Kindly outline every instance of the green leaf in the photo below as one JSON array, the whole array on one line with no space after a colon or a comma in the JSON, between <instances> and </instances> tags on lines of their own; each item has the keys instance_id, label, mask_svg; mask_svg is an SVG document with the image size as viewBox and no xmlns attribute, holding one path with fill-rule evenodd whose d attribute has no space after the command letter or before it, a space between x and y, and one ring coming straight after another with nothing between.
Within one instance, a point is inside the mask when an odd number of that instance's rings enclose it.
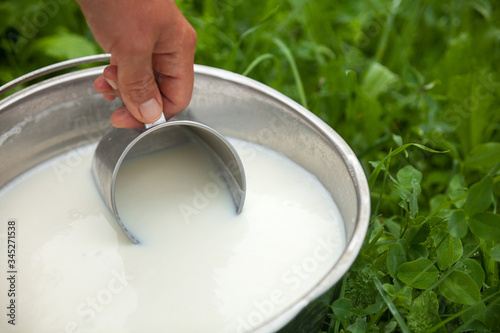
<instances>
[{"instance_id":1,"label":"green leaf","mask_svg":"<svg viewBox=\"0 0 500 333\"><path fill-rule=\"evenodd\" d=\"M408 252L408 256L410 260L415 260L423 258L428 258L429 254L429 252L426 246L422 244L413 244L409 247Z\"/></svg>"},{"instance_id":2,"label":"green leaf","mask_svg":"<svg viewBox=\"0 0 500 333\"><path fill-rule=\"evenodd\" d=\"M425 289L429 287L435 283L438 279L439 274L438 270L434 265L432 261L428 259L423 258L408 262L403 264L399 266L397 277L403 282L408 285L414 288L421 289Z\"/></svg>"},{"instance_id":3,"label":"green leaf","mask_svg":"<svg viewBox=\"0 0 500 333\"><path fill-rule=\"evenodd\" d=\"M486 176L482 181L471 186L465 203L464 210L467 217L471 217L479 213L481 213L487 210L491 203L491 199L493 186L493 181L490 176Z\"/></svg>"},{"instance_id":4,"label":"green leaf","mask_svg":"<svg viewBox=\"0 0 500 333\"><path fill-rule=\"evenodd\" d=\"M468 230L465 212L462 210L455 210L450 216L450 218L448 224L448 228L451 236L459 238L462 238L466 236Z\"/></svg>"},{"instance_id":5,"label":"green leaf","mask_svg":"<svg viewBox=\"0 0 500 333\"><path fill-rule=\"evenodd\" d=\"M395 298L396 294L396 291L394 285L390 284L383 284L382 287L383 289L391 299Z\"/></svg>"},{"instance_id":6,"label":"green leaf","mask_svg":"<svg viewBox=\"0 0 500 333\"><path fill-rule=\"evenodd\" d=\"M481 144L472 149L468 156L466 157L465 162L465 166L469 168L480 169L484 170L492 168L495 165L500 162L500 142L486 142L488 143Z\"/></svg>"},{"instance_id":7,"label":"green leaf","mask_svg":"<svg viewBox=\"0 0 500 333\"><path fill-rule=\"evenodd\" d=\"M425 223L426 224L421 224L417 226L413 227L407 231L404 238L408 241L409 244L417 244L425 242L431 230L429 224Z\"/></svg>"},{"instance_id":8,"label":"green leaf","mask_svg":"<svg viewBox=\"0 0 500 333\"><path fill-rule=\"evenodd\" d=\"M491 249L490 254L491 258L496 261L499 262L500 262L500 244L497 244Z\"/></svg>"},{"instance_id":9,"label":"green leaf","mask_svg":"<svg viewBox=\"0 0 500 333\"><path fill-rule=\"evenodd\" d=\"M410 190L412 189L412 180L416 180L420 183L422 179L422 173L411 165L407 165L398 171L397 176L398 182L400 186Z\"/></svg>"},{"instance_id":10,"label":"green leaf","mask_svg":"<svg viewBox=\"0 0 500 333\"><path fill-rule=\"evenodd\" d=\"M463 272L458 271L454 271L439 284L438 288L441 294L448 299L453 302L460 304L473 305L481 299L481 295L478 287L472 278Z\"/></svg>"},{"instance_id":11,"label":"green leaf","mask_svg":"<svg viewBox=\"0 0 500 333\"><path fill-rule=\"evenodd\" d=\"M492 11L492 7L491 3L486 0L473 0L472 3L473 8L483 16L486 20L490 20L491 18Z\"/></svg>"},{"instance_id":12,"label":"green leaf","mask_svg":"<svg viewBox=\"0 0 500 333\"><path fill-rule=\"evenodd\" d=\"M464 196L467 192L467 188L464 176L461 174L456 174L451 180L449 184L449 199L454 200ZM459 208L463 208L463 204L464 205L466 200L466 196L461 200L454 203L455 207Z\"/></svg>"},{"instance_id":13,"label":"green leaf","mask_svg":"<svg viewBox=\"0 0 500 333\"><path fill-rule=\"evenodd\" d=\"M500 215L495 214L491 212L486 212L474 216L473 218L468 220L468 224L469 228L473 234L484 239L489 240L496 242L500 242Z\"/></svg>"},{"instance_id":14,"label":"green leaf","mask_svg":"<svg viewBox=\"0 0 500 333\"><path fill-rule=\"evenodd\" d=\"M367 332L368 324L367 326L366 319L364 318L357 318L355 323L347 327L347 331L353 333L363 333Z\"/></svg>"},{"instance_id":15,"label":"green leaf","mask_svg":"<svg viewBox=\"0 0 500 333\"><path fill-rule=\"evenodd\" d=\"M383 332L386 333L391 333L395 331L393 330L395 330L397 326L397 322L396 321L392 321L388 323L385 327Z\"/></svg>"},{"instance_id":16,"label":"green leaf","mask_svg":"<svg viewBox=\"0 0 500 333\"><path fill-rule=\"evenodd\" d=\"M72 33L64 31L60 31L58 34L42 38L36 41L33 45L34 50L37 50L57 60L66 60L95 54L97 53L97 49L94 43L82 36Z\"/></svg>"},{"instance_id":17,"label":"green leaf","mask_svg":"<svg viewBox=\"0 0 500 333\"><path fill-rule=\"evenodd\" d=\"M493 332L500 332L500 304L491 304L486 311L485 316L485 324L490 331Z\"/></svg>"},{"instance_id":18,"label":"green leaf","mask_svg":"<svg viewBox=\"0 0 500 333\"><path fill-rule=\"evenodd\" d=\"M459 330L456 330L456 332L468 332L466 333L472 332L491 332L491 330L489 331L483 322L483 320L473 319L472 321L464 324L465 325L460 326Z\"/></svg>"},{"instance_id":19,"label":"green leaf","mask_svg":"<svg viewBox=\"0 0 500 333\"><path fill-rule=\"evenodd\" d=\"M387 219L384 224L386 230L396 239L400 237L401 231L401 225L397 222L391 219Z\"/></svg>"},{"instance_id":20,"label":"green leaf","mask_svg":"<svg viewBox=\"0 0 500 333\"><path fill-rule=\"evenodd\" d=\"M381 301L377 301L379 302L372 304L365 308L361 314L363 316L370 315L374 314L378 312L382 309L385 304Z\"/></svg>"},{"instance_id":21,"label":"green leaf","mask_svg":"<svg viewBox=\"0 0 500 333\"><path fill-rule=\"evenodd\" d=\"M407 319L408 327L412 332L423 332L427 329L440 322L439 312L439 302L436 294L432 291L426 291L421 294L413 301L408 314L406 318Z\"/></svg>"},{"instance_id":22,"label":"green leaf","mask_svg":"<svg viewBox=\"0 0 500 333\"><path fill-rule=\"evenodd\" d=\"M395 83L397 79L397 75L395 74L386 67L377 62L373 62L369 67L364 75L363 80L361 86L362 89L369 98L375 98L382 93L386 91Z\"/></svg>"},{"instance_id":23,"label":"green leaf","mask_svg":"<svg viewBox=\"0 0 500 333\"><path fill-rule=\"evenodd\" d=\"M406 256L405 251L403 247L400 243L396 242L396 243L391 244L388 249L387 261L387 266L389 273L393 279L396 277L397 271L399 266L406 261Z\"/></svg>"},{"instance_id":24,"label":"green leaf","mask_svg":"<svg viewBox=\"0 0 500 333\"><path fill-rule=\"evenodd\" d=\"M413 288L409 287L410 286L405 286L395 294L395 297L393 298L393 302L396 307L404 309L410 309L413 296Z\"/></svg>"},{"instance_id":25,"label":"green leaf","mask_svg":"<svg viewBox=\"0 0 500 333\"><path fill-rule=\"evenodd\" d=\"M457 261L459 260L463 253L463 249L462 244L459 238L448 236L440 245L437 250L437 264L440 269L444 270L448 268Z\"/></svg>"},{"instance_id":26,"label":"green leaf","mask_svg":"<svg viewBox=\"0 0 500 333\"><path fill-rule=\"evenodd\" d=\"M483 321L484 319L484 315L486 310L486 306L484 302L479 302L469 307L465 312L461 315L462 319L465 323L470 322L472 323L475 320Z\"/></svg>"},{"instance_id":27,"label":"green leaf","mask_svg":"<svg viewBox=\"0 0 500 333\"><path fill-rule=\"evenodd\" d=\"M353 307L350 299L341 298L332 303L331 308L333 312L337 318L343 321L348 319L352 316L355 315L355 311Z\"/></svg>"},{"instance_id":28,"label":"green leaf","mask_svg":"<svg viewBox=\"0 0 500 333\"><path fill-rule=\"evenodd\" d=\"M400 135L392 134L392 138L395 143L399 146L402 146L403 144L403 140L401 136Z\"/></svg>"},{"instance_id":29,"label":"green leaf","mask_svg":"<svg viewBox=\"0 0 500 333\"><path fill-rule=\"evenodd\" d=\"M419 181L413 178L412 182L412 186L413 190L409 200L410 214L410 218L415 218L419 212L418 199L421 193L421 189Z\"/></svg>"},{"instance_id":30,"label":"green leaf","mask_svg":"<svg viewBox=\"0 0 500 333\"><path fill-rule=\"evenodd\" d=\"M483 286L485 279L485 272L483 268L478 262L473 259L468 258L463 261L460 266L457 267L457 270L465 273L472 278L478 287L479 289Z\"/></svg>"},{"instance_id":31,"label":"green leaf","mask_svg":"<svg viewBox=\"0 0 500 333\"><path fill-rule=\"evenodd\" d=\"M401 198L409 202L414 192L415 194L415 187L414 183L420 184L422 178L422 173L414 168L413 166L407 165L398 171L397 175L398 183L398 187ZM421 192L419 190L418 194ZM420 190L420 187L417 188Z\"/></svg>"}]
</instances>

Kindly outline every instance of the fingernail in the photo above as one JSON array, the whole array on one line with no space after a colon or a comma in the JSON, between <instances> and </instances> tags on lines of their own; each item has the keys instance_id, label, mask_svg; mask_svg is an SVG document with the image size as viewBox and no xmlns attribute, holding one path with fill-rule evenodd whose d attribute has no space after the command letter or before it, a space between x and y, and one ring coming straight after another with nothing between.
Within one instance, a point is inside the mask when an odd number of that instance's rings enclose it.
<instances>
[{"instance_id":1,"label":"fingernail","mask_svg":"<svg viewBox=\"0 0 500 333\"><path fill-rule=\"evenodd\" d=\"M113 89L117 90L118 88L117 84L112 80L105 78L105 79L108 83Z\"/></svg>"},{"instance_id":2,"label":"fingernail","mask_svg":"<svg viewBox=\"0 0 500 333\"><path fill-rule=\"evenodd\" d=\"M158 120L161 115L162 110L159 104L155 98L153 98L139 106L139 111L144 119L143 120L147 122L153 122L157 120Z\"/></svg>"}]
</instances>

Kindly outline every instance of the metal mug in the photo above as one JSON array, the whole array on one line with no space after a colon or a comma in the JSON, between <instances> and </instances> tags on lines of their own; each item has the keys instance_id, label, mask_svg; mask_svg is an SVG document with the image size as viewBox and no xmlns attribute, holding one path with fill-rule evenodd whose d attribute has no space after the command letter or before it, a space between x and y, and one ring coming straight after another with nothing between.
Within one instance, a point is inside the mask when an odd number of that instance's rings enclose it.
<instances>
[{"instance_id":1,"label":"metal mug","mask_svg":"<svg viewBox=\"0 0 500 333\"><path fill-rule=\"evenodd\" d=\"M235 149L225 137L210 127L195 121L185 120L173 120L166 122L163 114L159 121L147 125L142 129L124 129L112 128L105 133L96 149L92 165L92 175L103 200L114 215L121 228L132 242L136 244L140 242L134 234L129 231L120 216L116 202L115 193L116 180L122 163L129 159L164 150L190 142L198 143L208 154L216 168L216 174L227 185L233 200L237 215L241 212L244 204L246 185L245 175L242 163Z\"/></svg>"}]
</instances>

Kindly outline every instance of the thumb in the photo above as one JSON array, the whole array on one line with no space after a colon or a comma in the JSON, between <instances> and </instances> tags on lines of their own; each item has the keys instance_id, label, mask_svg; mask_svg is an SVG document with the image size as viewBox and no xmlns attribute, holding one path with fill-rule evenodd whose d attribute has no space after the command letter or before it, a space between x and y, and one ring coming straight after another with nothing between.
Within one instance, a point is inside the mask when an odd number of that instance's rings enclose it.
<instances>
[{"instance_id":1,"label":"thumb","mask_svg":"<svg viewBox=\"0 0 500 333\"><path fill-rule=\"evenodd\" d=\"M136 119L144 123L151 123L159 119L163 109L161 93L158 88L152 66L152 52L142 56L137 54L125 57L123 59L115 58L117 67L118 81L118 87L120 95L128 110Z\"/></svg>"}]
</instances>

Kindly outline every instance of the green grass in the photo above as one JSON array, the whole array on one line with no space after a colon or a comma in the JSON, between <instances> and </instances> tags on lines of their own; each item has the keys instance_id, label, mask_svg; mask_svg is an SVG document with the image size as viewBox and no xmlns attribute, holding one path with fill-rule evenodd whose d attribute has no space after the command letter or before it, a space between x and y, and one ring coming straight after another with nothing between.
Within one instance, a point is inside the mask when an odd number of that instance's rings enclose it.
<instances>
[{"instance_id":1,"label":"green grass","mask_svg":"<svg viewBox=\"0 0 500 333\"><path fill-rule=\"evenodd\" d=\"M243 73L280 91L307 107L335 129L355 151L369 177L373 207L368 237L357 260L347 275L330 291L302 312L283 332L429 332L500 331L500 299L499 276L500 248L500 217L498 210L500 181L500 3L492 0L415 0L411 1L366 0L362 1L278 0L261 1L225 0L179 0L178 4L198 32L197 63ZM29 21L47 5L40 1L20 0L0 2L0 83L4 83L24 73L57 61L99 52L75 4L69 1L46 23L29 36Z\"/></svg>"}]
</instances>

